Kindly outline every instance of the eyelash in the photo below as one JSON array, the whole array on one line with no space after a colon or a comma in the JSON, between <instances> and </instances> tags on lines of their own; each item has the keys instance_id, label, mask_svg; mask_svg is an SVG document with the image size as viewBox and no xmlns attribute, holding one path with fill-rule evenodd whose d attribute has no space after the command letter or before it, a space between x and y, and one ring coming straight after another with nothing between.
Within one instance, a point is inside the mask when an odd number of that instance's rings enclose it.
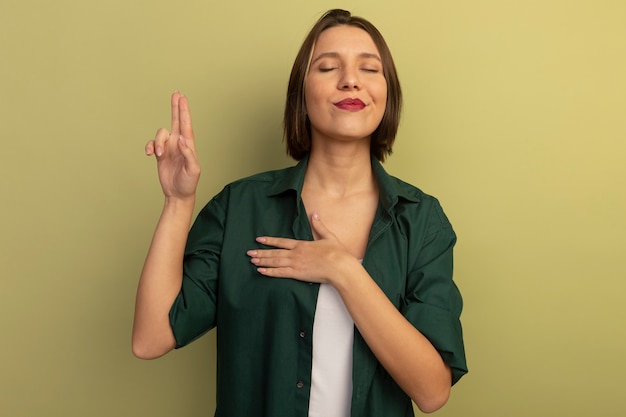
<instances>
[{"instance_id":1,"label":"eyelash","mask_svg":"<svg viewBox=\"0 0 626 417\"><path fill-rule=\"evenodd\" d=\"M378 73L379 71L378 69L366 68L361 68L363 71L371 73ZM338 68L333 67L331 68L319 68L319 71L325 73L325 72L329 72Z\"/></svg>"}]
</instances>

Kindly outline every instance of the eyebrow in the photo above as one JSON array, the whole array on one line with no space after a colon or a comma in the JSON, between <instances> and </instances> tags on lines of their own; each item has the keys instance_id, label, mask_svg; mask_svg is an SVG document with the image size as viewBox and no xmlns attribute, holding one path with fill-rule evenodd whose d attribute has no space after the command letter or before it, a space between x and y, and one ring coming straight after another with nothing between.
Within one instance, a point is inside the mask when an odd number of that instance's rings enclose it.
<instances>
[{"instance_id":1,"label":"eyebrow","mask_svg":"<svg viewBox=\"0 0 626 417\"><path fill-rule=\"evenodd\" d=\"M336 52L324 52L326 53L322 53L312 60L311 63L312 64L321 59L324 58L330 57L331 58L339 58L340 54ZM377 54L364 52L359 54L359 58L372 58L382 62L381 58Z\"/></svg>"}]
</instances>

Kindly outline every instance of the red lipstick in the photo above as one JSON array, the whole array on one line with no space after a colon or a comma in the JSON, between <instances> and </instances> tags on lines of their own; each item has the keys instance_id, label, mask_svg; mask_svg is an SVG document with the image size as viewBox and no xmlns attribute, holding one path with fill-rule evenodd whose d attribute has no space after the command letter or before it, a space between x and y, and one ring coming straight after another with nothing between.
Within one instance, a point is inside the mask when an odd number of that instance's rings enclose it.
<instances>
[{"instance_id":1,"label":"red lipstick","mask_svg":"<svg viewBox=\"0 0 626 417\"><path fill-rule=\"evenodd\" d=\"M361 110L365 107L365 103L363 103L360 99L356 98L347 98L333 104L338 108L343 110L356 112Z\"/></svg>"}]
</instances>

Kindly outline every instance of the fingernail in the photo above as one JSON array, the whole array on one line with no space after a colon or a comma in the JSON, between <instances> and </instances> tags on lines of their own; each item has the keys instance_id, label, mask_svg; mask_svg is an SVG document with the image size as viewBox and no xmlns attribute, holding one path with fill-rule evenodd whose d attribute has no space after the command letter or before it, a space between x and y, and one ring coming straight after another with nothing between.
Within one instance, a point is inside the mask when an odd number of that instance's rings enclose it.
<instances>
[{"instance_id":1,"label":"fingernail","mask_svg":"<svg viewBox=\"0 0 626 417\"><path fill-rule=\"evenodd\" d=\"M249 256L255 256L257 255L257 251L253 250L250 250L245 253Z\"/></svg>"},{"instance_id":2,"label":"fingernail","mask_svg":"<svg viewBox=\"0 0 626 417\"><path fill-rule=\"evenodd\" d=\"M157 156L161 156L162 154L162 149L159 147L157 147L155 151L155 152Z\"/></svg>"},{"instance_id":3,"label":"fingernail","mask_svg":"<svg viewBox=\"0 0 626 417\"><path fill-rule=\"evenodd\" d=\"M266 238L264 237L257 237L255 240L260 243L264 243L266 240Z\"/></svg>"}]
</instances>

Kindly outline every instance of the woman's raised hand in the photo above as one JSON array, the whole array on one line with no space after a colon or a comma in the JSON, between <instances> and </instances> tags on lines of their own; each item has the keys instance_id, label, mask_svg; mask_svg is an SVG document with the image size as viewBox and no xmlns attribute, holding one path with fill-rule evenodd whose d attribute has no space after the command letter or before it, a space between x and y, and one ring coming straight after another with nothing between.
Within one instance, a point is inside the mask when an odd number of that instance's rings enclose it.
<instances>
[{"instance_id":1,"label":"woman's raised hand","mask_svg":"<svg viewBox=\"0 0 626 417\"><path fill-rule=\"evenodd\" d=\"M187 98L178 92L174 92L171 97L171 131L164 128L158 129L155 138L147 143L145 150L147 156L156 155L159 180L165 197L171 199L185 199L194 198L201 170L196 154L192 124Z\"/></svg>"},{"instance_id":2,"label":"woman's raised hand","mask_svg":"<svg viewBox=\"0 0 626 417\"><path fill-rule=\"evenodd\" d=\"M137 293L132 341L133 352L138 357L146 359L156 358L172 350L176 345L168 314L173 302L181 288L183 257L195 201L195 194L200 174L200 167L197 159L188 101L178 91L171 96L171 130L159 128L154 139L148 142L145 149L147 156L156 156L159 180L165 197L165 203L154 234L142 271Z\"/></svg>"}]
</instances>

